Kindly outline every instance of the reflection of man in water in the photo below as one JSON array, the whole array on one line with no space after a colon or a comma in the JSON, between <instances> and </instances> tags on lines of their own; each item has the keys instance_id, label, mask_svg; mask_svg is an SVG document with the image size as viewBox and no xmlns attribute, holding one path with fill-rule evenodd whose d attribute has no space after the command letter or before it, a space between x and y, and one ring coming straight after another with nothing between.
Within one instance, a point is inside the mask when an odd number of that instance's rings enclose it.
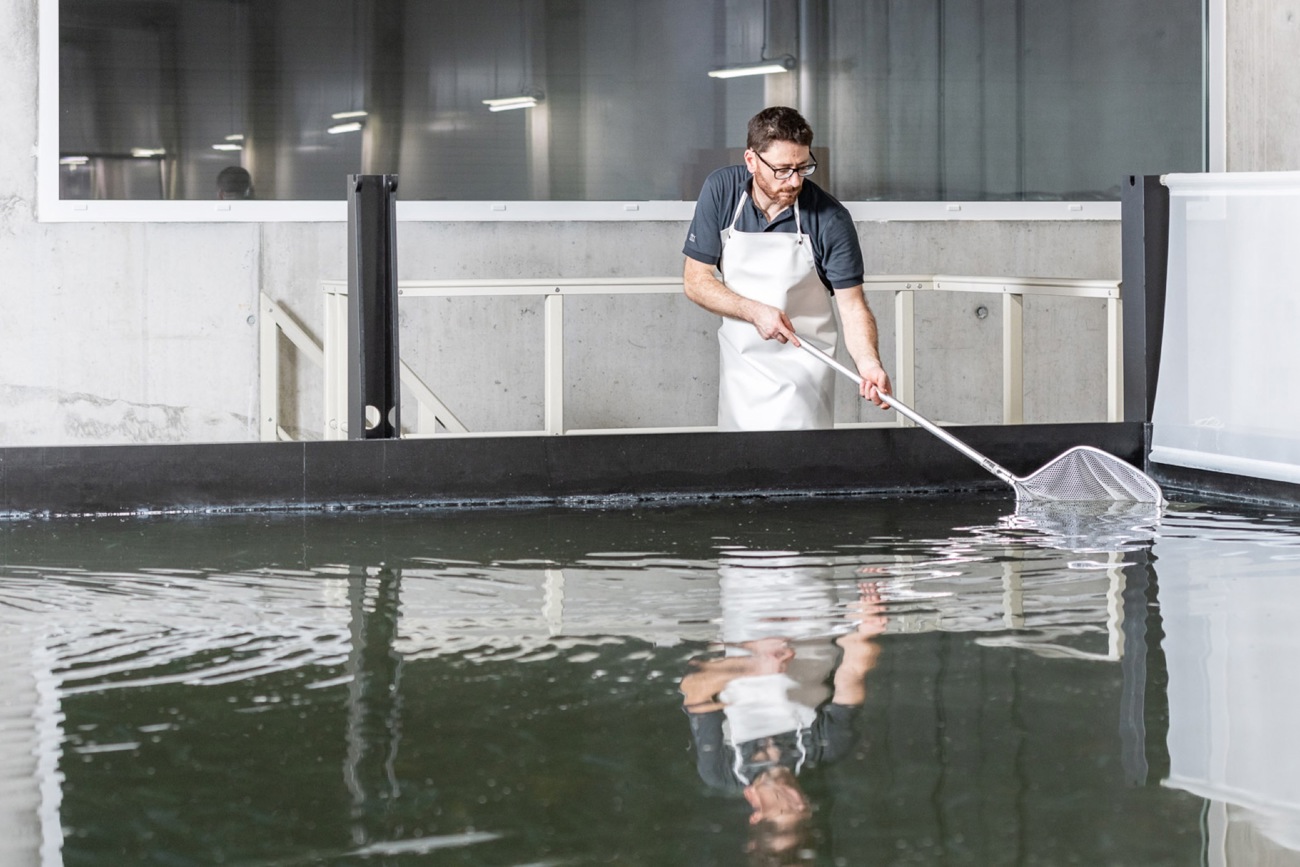
<instances>
[{"instance_id":1,"label":"reflection of man in water","mask_svg":"<svg viewBox=\"0 0 1300 867\"><path fill-rule=\"evenodd\" d=\"M217 198L224 200L253 198L253 190L250 172L239 166L230 166L223 169L217 176Z\"/></svg>"},{"instance_id":2,"label":"reflection of man in water","mask_svg":"<svg viewBox=\"0 0 1300 867\"><path fill-rule=\"evenodd\" d=\"M880 648L872 639L887 627L876 585L861 584L854 631L834 639L841 657L837 666L826 642L766 635L729 646L729 653L739 650L745 654L695 661L680 686L696 749L697 769L703 781L719 789L742 792L751 808L751 853L779 857L796 852L805 839L812 810L797 777L805 769L837 760L853 746L852 722L865 699L865 677L877 660ZM832 690L825 690L825 679L833 667Z\"/></svg>"}]
</instances>

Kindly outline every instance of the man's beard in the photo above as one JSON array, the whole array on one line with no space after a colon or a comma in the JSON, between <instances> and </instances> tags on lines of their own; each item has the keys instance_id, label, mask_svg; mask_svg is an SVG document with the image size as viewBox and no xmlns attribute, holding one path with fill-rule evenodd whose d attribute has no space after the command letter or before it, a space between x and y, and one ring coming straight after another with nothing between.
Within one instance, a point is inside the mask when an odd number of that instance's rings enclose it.
<instances>
[{"instance_id":1,"label":"man's beard","mask_svg":"<svg viewBox=\"0 0 1300 867\"><path fill-rule=\"evenodd\" d=\"M792 188L783 183L778 182L777 186L769 187L766 179L755 176L755 183L759 189L767 198L783 207L791 207L798 195L799 189Z\"/></svg>"}]
</instances>

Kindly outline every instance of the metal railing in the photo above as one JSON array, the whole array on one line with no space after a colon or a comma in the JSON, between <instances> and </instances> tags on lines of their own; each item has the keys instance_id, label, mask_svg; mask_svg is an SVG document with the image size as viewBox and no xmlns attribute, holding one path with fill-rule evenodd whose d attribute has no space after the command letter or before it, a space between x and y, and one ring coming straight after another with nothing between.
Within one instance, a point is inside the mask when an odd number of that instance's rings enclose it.
<instances>
[{"instance_id":1,"label":"metal railing","mask_svg":"<svg viewBox=\"0 0 1300 867\"><path fill-rule=\"evenodd\" d=\"M294 439L280 424L279 401L280 382L279 359L279 338L282 334L305 358L323 371L326 397L326 439L345 439L347 374L346 369L346 305L326 305L326 332L334 336L322 345L310 336L288 312L264 293L260 293L260 440L265 441ZM452 433L468 433L467 428L405 362L400 362L400 384L410 390L417 403L417 424L419 430L436 430L439 425Z\"/></svg>"},{"instance_id":2,"label":"metal railing","mask_svg":"<svg viewBox=\"0 0 1300 867\"><path fill-rule=\"evenodd\" d=\"M294 439L280 424L279 399L280 388L279 337L283 334L303 356L320 368L325 369L324 350L284 308L262 292L259 301L259 397L260 411L259 420L260 440L265 441L288 440Z\"/></svg>"},{"instance_id":3,"label":"metal railing","mask_svg":"<svg viewBox=\"0 0 1300 867\"><path fill-rule=\"evenodd\" d=\"M1122 419L1122 326L1120 284L1114 280L1020 278L925 275L920 276L871 276L864 281L865 290L893 292L895 328L894 389L903 403L913 403L916 359L914 303L917 292L957 292L995 294L1002 296L1002 370L1003 424L1023 424L1024 404L1023 345L1023 306L1026 295L1102 299L1106 300L1106 387L1107 421ZM542 433L556 435L579 432L565 427L563 341L565 296L577 295L633 295L682 293L681 277L641 278L489 279L399 281L399 296L406 298L543 296L543 350L544 404ZM278 333L286 336L324 372L324 438L346 439L347 364L347 281L324 281L324 342L316 343L274 302L262 295L262 439L288 438L278 422ZM447 434L488 435L493 432L470 434L456 416L405 363L401 363L401 381L417 401L415 436L435 435L440 426ZM635 432L707 430L713 426L644 429ZM843 423L842 427L882 426L869 423ZM886 425L911 425L901 418ZM609 429L613 432L633 432L629 429Z\"/></svg>"}]
</instances>

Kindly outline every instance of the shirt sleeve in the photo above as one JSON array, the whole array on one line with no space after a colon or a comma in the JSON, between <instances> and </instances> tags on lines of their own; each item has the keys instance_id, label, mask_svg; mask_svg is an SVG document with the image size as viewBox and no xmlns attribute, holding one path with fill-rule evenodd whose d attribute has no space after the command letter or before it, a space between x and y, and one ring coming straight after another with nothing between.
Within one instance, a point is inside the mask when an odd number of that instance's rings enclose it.
<instances>
[{"instance_id":1,"label":"shirt sleeve","mask_svg":"<svg viewBox=\"0 0 1300 867\"><path fill-rule=\"evenodd\" d=\"M834 211L828 215L822 228L822 259L820 263L823 274L832 289L844 289L862 284L864 280L864 260L856 228L847 210L837 205Z\"/></svg>"},{"instance_id":2,"label":"shirt sleeve","mask_svg":"<svg viewBox=\"0 0 1300 867\"><path fill-rule=\"evenodd\" d=\"M688 257L709 265L717 265L721 256L721 230L731 196L731 185L728 181L727 168L712 172L705 181L695 207L694 214L682 252Z\"/></svg>"},{"instance_id":3,"label":"shirt sleeve","mask_svg":"<svg viewBox=\"0 0 1300 867\"><path fill-rule=\"evenodd\" d=\"M812 753L817 763L832 763L842 758L852 750L855 742L854 721L860 711L860 706L850 706L828 703L821 708L812 728L813 746Z\"/></svg>"},{"instance_id":4,"label":"shirt sleeve","mask_svg":"<svg viewBox=\"0 0 1300 867\"><path fill-rule=\"evenodd\" d=\"M738 790L744 787L731 770L733 751L726 745L723 726L725 713L720 710L700 713L686 711L690 724L693 743L696 754L696 769L701 779L709 786L724 790Z\"/></svg>"}]
</instances>

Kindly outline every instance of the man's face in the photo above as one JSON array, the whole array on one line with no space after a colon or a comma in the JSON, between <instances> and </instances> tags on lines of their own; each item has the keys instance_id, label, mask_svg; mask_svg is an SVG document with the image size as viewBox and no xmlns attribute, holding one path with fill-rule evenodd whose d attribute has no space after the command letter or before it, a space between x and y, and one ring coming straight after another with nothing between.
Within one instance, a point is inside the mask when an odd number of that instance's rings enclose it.
<instances>
[{"instance_id":1,"label":"man's face","mask_svg":"<svg viewBox=\"0 0 1300 867\"><path fill-rule=\"evenodd\" d=\"M795 171L790 178L779 180L775 178L772 166L777 170L795 168L806 165L811 162L810 148L792 142L778 141L773 143L761 154L749 149L745 153L746 164L753 176L755 186L767 198L784 208L792 205L800 192L804 178Z\"/></svg>"},{"instance_id":2,"label":"man's face","mask_svg":"<svg viewBox=\"0 0 1300 867\"><path fill-rule=\"evenodd\" d=\"M743 792L753 811L749 819L752 828L763 831L754 842L754 849L772 853L792 852L803 844L808 830L807 824L812 814L811 805L801 789L793 773L786 768L777 768L763 775Z\"/></svg>"}]
</instances>

